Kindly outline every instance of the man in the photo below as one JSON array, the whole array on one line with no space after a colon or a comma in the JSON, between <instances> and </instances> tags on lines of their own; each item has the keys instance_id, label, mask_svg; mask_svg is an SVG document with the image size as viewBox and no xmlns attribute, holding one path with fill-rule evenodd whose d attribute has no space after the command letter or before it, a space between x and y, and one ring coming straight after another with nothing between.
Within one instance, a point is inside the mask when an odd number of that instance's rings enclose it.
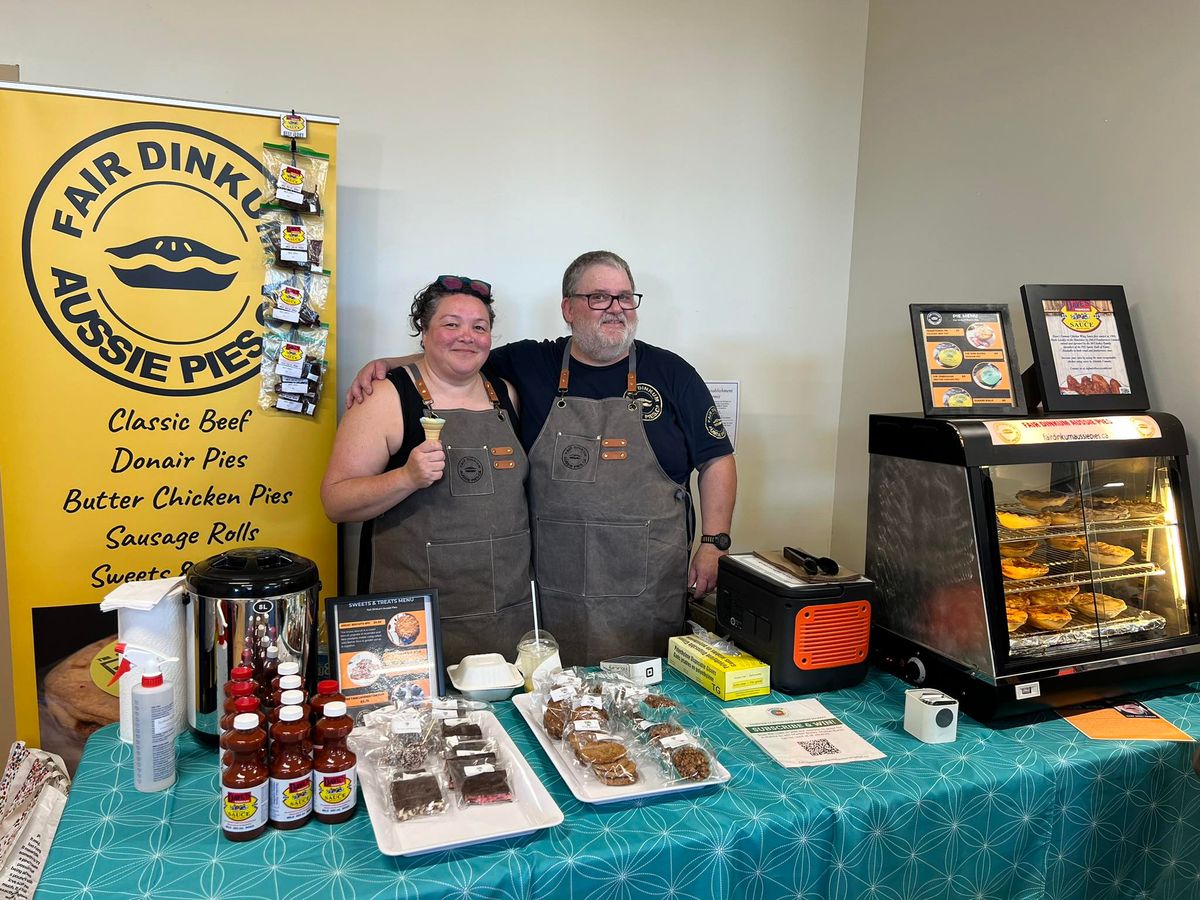
<instances>
[{"instance_id":1,"label":"man","mask_svg":"<svg viewBox=\"0 0 1200 900\"><path fill-rule=\"evenodd\" d=\"M665 655L667 638L682 631L688 590L698 596L715 588L718 558L727 551L736 490L736 469L731 446L707 388L692 366L672 352L635 340L639 302L629 265L615 253L594 250L573 261L563 276L561 310L572 336L552 341L519 341L493 350L484 371L513 383L521 400L521 438L530 458L530 514L543 625L558 639L563 664L595 664L602 659L623 654ZM689 565L691 501L687 486L692 471L697 469L703 538ZM348 406L370 390L370 382L404 361L391 358L367 364L347 395Z\"/></svg>"}]
</instances>

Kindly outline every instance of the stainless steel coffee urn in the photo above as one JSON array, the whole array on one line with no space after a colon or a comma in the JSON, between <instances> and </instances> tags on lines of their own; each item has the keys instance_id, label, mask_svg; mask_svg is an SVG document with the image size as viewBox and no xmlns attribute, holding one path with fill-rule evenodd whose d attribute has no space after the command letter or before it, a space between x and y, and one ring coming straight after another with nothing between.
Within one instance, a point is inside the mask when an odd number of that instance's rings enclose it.
<instances>
[{"instance_id":1,"label":"stainless steel coffee urn","mask_svg":"<svg viewBox=\"0 0 1200 900\"><path fill-rule=\"evenodd\" d=\"M219 736L219 725L224 699L224 687L233 666L245 663L260 671L270 645L277 647L278 662L296 661L309 689L315 682L320 584L317 565L305 557L278 548L252 547L230 550L193 565L186 574L187 633L188 723L198 736L216 741Z\"/></svg>"}]
</instances>

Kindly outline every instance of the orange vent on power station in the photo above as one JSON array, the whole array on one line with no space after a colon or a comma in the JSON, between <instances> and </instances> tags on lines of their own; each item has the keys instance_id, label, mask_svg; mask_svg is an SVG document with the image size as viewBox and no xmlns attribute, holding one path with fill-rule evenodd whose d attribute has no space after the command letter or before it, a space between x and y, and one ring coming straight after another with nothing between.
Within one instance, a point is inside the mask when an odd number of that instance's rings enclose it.
<instances>
[{"instance_id":1,"label":"orange vent on power station","mask_svg":"<svg viewBox=\"0 0 1200 900\"><path fill-rule=\"evenodd\" d=\"M870 604L862 600L835 604L806 606L797 613L794 638L794 663L800 670L815 670L862 663L866 660L869 644Z\"/></svg>"}]
</instances>

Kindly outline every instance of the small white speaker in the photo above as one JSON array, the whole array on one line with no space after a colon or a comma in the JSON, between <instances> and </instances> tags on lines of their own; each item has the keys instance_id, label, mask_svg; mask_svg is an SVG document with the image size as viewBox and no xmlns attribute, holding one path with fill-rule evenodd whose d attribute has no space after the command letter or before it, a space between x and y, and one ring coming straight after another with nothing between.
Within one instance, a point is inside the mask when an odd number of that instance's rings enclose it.
<instances>
[{"instance_id":1,"label":"small white speaker","mask_svg":"<svg viewBox=\"0 0 1200 900\"><path fill-rule=\"evenodd\" d=\"M959 714L959 705L957 700L937 690L920 688L905 691L904 729L922 742L929 743L943 743L955 741Z\"/></svg>"}]
</instances>

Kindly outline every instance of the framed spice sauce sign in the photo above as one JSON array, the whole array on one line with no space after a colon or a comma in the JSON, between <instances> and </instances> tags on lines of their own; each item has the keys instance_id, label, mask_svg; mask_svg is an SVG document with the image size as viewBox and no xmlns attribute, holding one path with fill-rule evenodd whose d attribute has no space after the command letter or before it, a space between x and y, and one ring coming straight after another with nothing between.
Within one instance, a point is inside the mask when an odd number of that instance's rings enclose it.
<instances>
[{"instance_id":1,"label":"framed spice sauce sign","mask_svg":"<svg viewBox=\"0 0 1200 900\"><path fill-rule=\"evenodd\" d=\"M910 312L925 416L974 417L1023 416L1027 411L1013 343L1008 307L1002 304L910 304Z\"/></svg>"},{"instance_id":2,"label":"framed spice sauce sign","mask_svg":"<svg viewBox=\"0 0 1200 900\"><path fill-rule=\"evenodd\" d=\"M1072 412L1140 411L1149 409L1149 401L1123 287L1118 285L1063 285L1025 284L1021 291L1035 355L1035 371L1044 409L1048 413Z\"/></svg>"}]
</instances>

